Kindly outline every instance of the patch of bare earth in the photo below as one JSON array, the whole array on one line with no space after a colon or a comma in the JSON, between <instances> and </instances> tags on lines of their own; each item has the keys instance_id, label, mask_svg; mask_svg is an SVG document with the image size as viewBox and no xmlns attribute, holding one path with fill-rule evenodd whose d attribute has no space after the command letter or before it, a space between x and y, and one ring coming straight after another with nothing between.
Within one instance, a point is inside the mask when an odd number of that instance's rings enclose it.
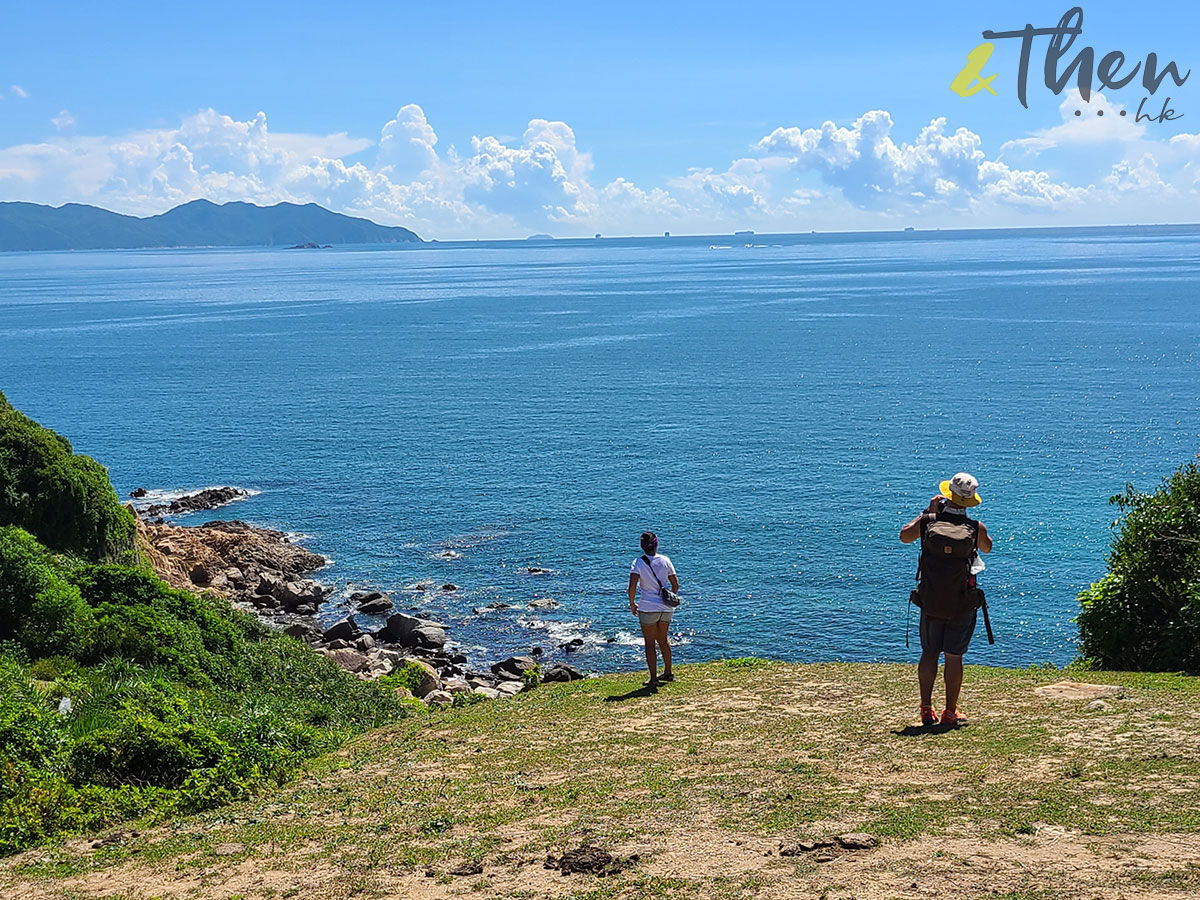
<instances>
[{"instance_id":1,"label":"patch of bare earth","mask_svg":"<svg viewBox=\"0 0 1200 900\"><path fill-rule=\"evenodd\" d=\"M988 898L1009 895L1088 900L1129 900L1194 897L1195 882L1175 888L1178 873L1199 873L1200 842L1192 835L1086 837L1048 827L1029 837L986 841L964 836L885 843L869 851L840 852L824 863L810 857L779 857L776 840L720 829L701 829L652 837L619 850L642 857L632 869L606 880L616 896L639 896L654 885L685 886L687 894L700 897L817 898L832 900L888 900L892 898ZM340 899L361 896L429 900L468 895L560 898L605 888L606 879L545 868L542 854L511 854L502 862L482 861L477 872L469 869L452 875L459 863L405 870L384 863L373 869L340 866L327 860L298 866L285 852L272 857L254 857L224 864L217 859L200 868L173 872L151 871L131 863L54 883L17 884L5 891L6 900L41 900L73 896L146 900L153 897L210 900L294 897Z\"/></svg>"}]
</instances>

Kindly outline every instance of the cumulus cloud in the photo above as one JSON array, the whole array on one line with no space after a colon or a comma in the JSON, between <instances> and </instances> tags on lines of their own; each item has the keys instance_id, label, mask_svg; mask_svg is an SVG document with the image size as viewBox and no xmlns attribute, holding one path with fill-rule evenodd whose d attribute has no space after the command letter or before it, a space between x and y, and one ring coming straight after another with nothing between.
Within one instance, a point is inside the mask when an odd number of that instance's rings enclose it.
<instances>
[{"instance_id":1,"label":"cumulus cloud","mask_svg":"<svg viewBox=\"0 0 1200 900\"><path fill-rule=\"evenodd\" d=\"M50 121L58 131L63 131L68 129L75 125L77 120L75 116L66 109L62 109L56 116L52 117Z\"/></svg>"},{"instance_id":2,"label":"cumulus cloud","mask_svg":"<svg viewBox=\"0 0 1200 900\"><path fill-rule=\"evenodd\" d=\"M905 141L887 111L870 110L849 124L777 128L753 144L754 155L717 166L702 165L649 186L621 176L595 185L593 157L568 123L540 118L530 120L518 138L476 134L465 149L444 146L422 107L408 103L383 125L376 138L272 132L264 112L242 121L208 108L183 118L177 126L108 137L71 134L74 118L66 109L52 120L61 133L44 141L0 148L0 197L46 203L87 202L143 216L192 199L309 202L442 238L519 236L540 230L557 234L695 232L893 227L895 218L942 225L1081 222L1100 204L1108 221L1140 203L1174 203L1188 212L1195 206L1194 163L1200 152L1200 136L1182 134L1169 141L1119 141L1121 162L1096 173L1095 184L1073 184L1047 170L1017 167L987 153L980 135L936 117ZM1063 133L1048 129L1031 149L1066 140ZM1155 220L1165 220L1175 207L1155 206ZM1127 213L1128 220L1145 220L1141 211Z\"/></svg>"},{"instance_id":3,"label":"cumulus cloud","mask_svg":"<svg viewBox=\"0 0 1200 900\"><path fill-rule=\"evenodd\" d=\"M474 155L461 161L459 170L464 181L463 195L465 199L509 216L521 223L575 223L590 218L595 212L595 193L586 180L591 158L577 149L574 132L564 123L535 119L530 122L519 147L511 147L495 137L473 138L471 144Z\"/></svg>"},{"instance_id":4,"label":"cumulus cloud","mask_svg":"<svg viewBox=\"0 0 1200 900\"><path fill-rule=\"evenodd\" d=\"M947 134L946 118L937 118L921 129L913 143L897 142L892 138L893 120L885 110L866 112L849 127L840 127L827 120L820 128L778 128L754 145L762 153L786 156L795 169L813 171L859 209L902 212L932 204L961 209L983 196L1017 201L1067 199L1071 192L1052 188L1045 173L1016 171L986 158L980 136L963 127Z\"/></svg>"},{"instance_id":5,"label":"cumulus cloud","mask_svg":"<svg viewBox=\"0 0 1200 900\"><path fill-rule=\"evenodd\" d=\"M423 109L415 104L409 104L400 108L395 117L383 126L378 147L378 161L389 168L390 172L397 175L416 175L435 167L439 160L435 148L438 141L437 135L427 120Z\"/></svg>"},{"instance_id":6,"label":"cumulus cloud","mask_svg":"<svg viewBox=\"0 0 1200 900\"><path fill-rule=\"evenodd\" d=\"M1158 163L1153 154L1145 153L1136 164L1128 161L1123 161L1113 166L1111 172L1104 179L1104 183L1119 193L1135 192L1142 195L1158 195L1172 193L1175 189L1163 180L1159 171Z\"/></svg>"}]
</instances>

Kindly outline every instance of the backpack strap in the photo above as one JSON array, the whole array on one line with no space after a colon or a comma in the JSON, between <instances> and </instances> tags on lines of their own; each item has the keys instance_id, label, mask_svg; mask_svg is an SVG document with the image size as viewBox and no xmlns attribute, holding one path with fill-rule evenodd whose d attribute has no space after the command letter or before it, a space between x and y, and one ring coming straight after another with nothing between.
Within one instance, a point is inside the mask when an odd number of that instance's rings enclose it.
<instances>
[{"instance_id":1,"label":"backpack strap","mask_svg":"<svg viewBox=\"0 0 1200 900\"><path fill-rule=\"evenodd\" d=\"M663 588L662 583L654 569L647 555L642 554L641 559L655 580L661 594Z\"/></svg>"}]
</instances>

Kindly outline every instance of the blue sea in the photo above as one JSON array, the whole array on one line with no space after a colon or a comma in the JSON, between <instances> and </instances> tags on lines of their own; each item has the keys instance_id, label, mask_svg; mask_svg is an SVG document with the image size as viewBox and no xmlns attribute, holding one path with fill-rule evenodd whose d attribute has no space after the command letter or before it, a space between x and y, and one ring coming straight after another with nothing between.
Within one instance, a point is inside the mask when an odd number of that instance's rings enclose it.
<instances>
[{"instance_id":1,"label":"blue sea","mask_svg":"<svg viewBox=\"0 0 1200 900\"><path fill-rule=\"evenodd\" d=\"M940 480L965 469L980 478L981 517L996 543L980 582L987 592L998 643L977 636L968 658L993 665L1064 664L1076 655L1077 592L1102 575L1116 509L1108 500L1128 483L1147 490L1200 450L1200 231L1123 228L1113 230L774 236L445 244L303 251L267 249L0 254L0 387L18 407L105 464L122 496L138 486L169 493L228 483L260 492L214 513L305 535L306 545L334 560L320 576L340 589L323 617L341 615L349 589L396 590L399 605L448 623L452 638L480 663L540 645L552 659L571 637L586 643L571 659L587 670L612 671L641 665L641 649L624 591L642 530L653 529L678 569L686 600L673 625L681 661L752 655L793 660L913 660L905 644L906 603L918 551L897 541L898 528L925 506ZM458 584L458 592L411 590L421 581ZM557 610L527 609L544 596L559 601Z\"/></svg>"}]
</instances>

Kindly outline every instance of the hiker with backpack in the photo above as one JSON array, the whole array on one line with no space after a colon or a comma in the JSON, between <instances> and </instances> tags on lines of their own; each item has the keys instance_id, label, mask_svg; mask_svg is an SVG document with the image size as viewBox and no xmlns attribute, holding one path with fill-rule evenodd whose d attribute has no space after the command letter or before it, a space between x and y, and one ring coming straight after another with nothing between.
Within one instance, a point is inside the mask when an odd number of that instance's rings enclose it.
<instances>
[{"instance_id":1,"label":"hiker with backpack","mask_svg":"<svg viewBox=\"0 0 1200 900\"><path fill-rule=\"evenodd\" d=\"M945 707L940 716L941 725L960 726L968 723L957 707L963 679L963 658L975 629L978 610L982 605L986 623L987 611L982 591L977 588L975 574L983 568L977 552L990 553L992 541L983 523L969 517L966 510L980 504L977 479L964 471L940 483L940 493L931 499L928 508L901 529L900 540L906 544L921 540L918 586L909 597L920 609L919 633L922 651L918 669L921 698L921 721L926 727L940 722L933 709L932 698L940 657L944 654Z\"/></svg>"},{"instance_id":2,"label":"hiker with backpack","mask_svg":"<svg viewBox=\"0 0 1200 900\"><path fill-rule=\"evenodd\" d=\"M643 554L632 563L628 585L630 612L638 617L643 635L649 678L643 686L654 690L662 682L673 682L672 657L668 631L674 610L679 604L679 582L672 562L666 555L658 553L658 538L652 531L641 534L640 544ZM657 674L657 656L660 649L663 657L663 673L661 677Z\"/></svg>"}]
</instances>

